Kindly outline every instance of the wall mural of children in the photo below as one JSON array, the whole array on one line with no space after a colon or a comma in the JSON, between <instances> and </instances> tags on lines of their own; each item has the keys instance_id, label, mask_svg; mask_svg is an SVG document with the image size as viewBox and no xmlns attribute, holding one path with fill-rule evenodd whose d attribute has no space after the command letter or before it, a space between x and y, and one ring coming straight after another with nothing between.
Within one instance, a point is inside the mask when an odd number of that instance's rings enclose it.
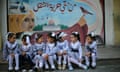
<instances>
[{"instance_id":1,"label":"wall mural of children","mask_svg":"<svg viewBox=\"0 0 120 72\"><path fill-rule=\"evenodd\" d=\"M9 31L12 32L23 32L27 31L30 32L34 30L35 31L49 31L66 32L68 34L73 31L78 31L80 34L81 42L83 46L85 43L85 37L89 32L93 31L104 38L103 17L102 7L100 2L102 1L100 0L92 0L94 1L86 0L58 0L52 1L44 0L37 1L39 0L27 0L27 4L29 8L30 9L23 13L14 14L13 12L12 14L8 13L9 15ZM26 0L22 0L23 3L26 3ZM13 0L9 0L13 2L15 1ZM68 38L67 38L68 40L70 39Z\"/></svg>"}]
</instances>

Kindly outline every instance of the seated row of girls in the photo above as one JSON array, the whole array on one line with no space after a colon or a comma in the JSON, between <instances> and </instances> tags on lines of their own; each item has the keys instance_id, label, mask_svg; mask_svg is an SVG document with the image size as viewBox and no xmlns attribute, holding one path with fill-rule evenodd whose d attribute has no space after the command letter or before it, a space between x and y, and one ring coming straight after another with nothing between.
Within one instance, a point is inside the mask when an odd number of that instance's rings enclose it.
<instances>
[{"instance_id":1,"label":"seated row of girls","mask_svg":"<svg viewBox=\"0 0 120 72\"><path fill-rule=\"evenodd\" d=\"M71 63L77 64L78 66L84 68L82 69L87 69L87 66L82 64L82 50L80 42L79 33L77 32L73 32L70 36L71 41L69 45L68 41L64 38L67 34L63 32L60 32L57 36L58 41L56 43L56 34L52 32L53 33L49 33L47 37L47 42L45 43L44 44L42 36L41 34L37 34L35 35L36 43L33 45L31 45L30 40L30 36L28 35L24 35L22 38L22 43L19 49L18 47L18 43L16 41L16 37L14 33L12 33L8 34L8 40L5 44L3 50L4 59L7 59L9 62L9 70L13 70L13 65L12 67L13 61L14 57L15 58L15 62L16 66L15 65L15 70L18 70L21 68L24 72L26 68L25 64L26 66L25 62L28 62L28 64L27 64L31 72L33 67L39 69L39 68L42 69L44 65L45 67L45 69L49 69L49 67L48 62L50 65L51 69L55 70L55 63L53 62L57 61L58 67L58 69L65 69L67 64L68 64L68 66L69 70L73 70L72 64ZM88 50L88 52L86 52L86 63L88 66L89 62L88 56L92 55L91 51ZM92 64L96 65L95 58L95 56ZM91 45L87 45L87 47L89 46ZM57 56L57 60L56 58ZM63 61L62 59L63 57ZM35 67L34 65L35 63ZM19 67L20 65L20 68Z\"/></svg>"}]
</instances>

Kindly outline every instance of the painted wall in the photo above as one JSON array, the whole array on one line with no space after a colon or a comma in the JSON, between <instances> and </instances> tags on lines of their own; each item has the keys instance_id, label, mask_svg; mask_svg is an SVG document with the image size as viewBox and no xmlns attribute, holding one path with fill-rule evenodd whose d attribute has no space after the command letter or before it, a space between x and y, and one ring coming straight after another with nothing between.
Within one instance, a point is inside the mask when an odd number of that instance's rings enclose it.
<instances>
[{"instance_id":1,"label":"painted wall","mask_svg":"<svg viewBox=\"0 0 120 72\"><path fill-rule=\"evenodd\" d=\"M113 11L114 15L114 31L115 39L115 43L116 45L120 45L120 0L113 0L113 2L114 10L113 8L114 13Z\"/></svg>"},{"instance_id":2,"label":"painted wall","mask_svg":"<svg viewBox=\"0 0 120 72\"><path fill-rule=\"evenodd\" d=\"M106 7L105 12L105 35L106 33L105 37L106 45L114 45L114 34L112 33L114 33L113 29L114 31L113 26L113 0L105 0L105 9ZM7 34L7 16L5 15L7 15L6 11L7 13L6 9L7 11L6 7L7 9L6 4L7 3L6 0L0 0L0 6L1 10L0 15L0 26L2 30L1 31L3 40L4 42L5 37L6 32Z\"/></svg>"}]
</instances>

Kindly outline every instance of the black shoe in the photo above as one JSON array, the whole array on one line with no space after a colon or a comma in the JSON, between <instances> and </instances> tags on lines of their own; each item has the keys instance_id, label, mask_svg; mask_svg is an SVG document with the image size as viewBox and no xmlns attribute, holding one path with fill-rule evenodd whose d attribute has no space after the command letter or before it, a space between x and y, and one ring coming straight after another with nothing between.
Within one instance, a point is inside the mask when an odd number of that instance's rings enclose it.
<instances>
[{"instance_id":1,"label":"black shoe","mask_svg":"<svg viewBox=\"0 0 120 72\"><path fill-rule=\"evenodd\" d=\"M19 70L15 70L14 72L21 72Z\"/></svg>"},{"instance_id":2,"label":"black shoe","mask_svg":"<svg viewBox=\"0 0 120 72\"><path fill-rule=\"evenodd\" d=\"M13 72L13 70L8 70L8 72Z\"/></svg>"},{"instance_id":3,"label":"black shoe","mask_svg":"<svg viewBox=\"0 0 120 72\"><path fill-rule=\"evenodd\" d=\"M36 72L39 70L36 68L32 69Z\"/></svg>"},{"instance_id":4,"label":"black shoe","mask_svg":"<svg viewBox=\"0 0 120 72\"><path fill-rule=\"evenodd\" d=\"M43 70L44 69L40 68L39 67L38 72L43 72Z\"/></svg>"},{"instance_id":5,"label":"black shoe","mask_svg":"<svg viewBox=\"0 0 120 72\"><path fill-rule=\"evenodd\" d=\"M92 69L96 69L96 66L92 67L94 66L91 66Z\"/></svg>"}]
</instances>

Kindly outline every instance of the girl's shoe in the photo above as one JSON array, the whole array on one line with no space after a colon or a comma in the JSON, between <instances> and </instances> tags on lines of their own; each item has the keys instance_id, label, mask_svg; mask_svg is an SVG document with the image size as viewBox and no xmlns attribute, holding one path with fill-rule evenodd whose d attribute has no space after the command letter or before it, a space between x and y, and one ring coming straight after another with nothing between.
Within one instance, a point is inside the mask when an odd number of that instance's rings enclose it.
<instances>
[{"instance_id":1,"label":"girl's shoe","mask_svg":"<svg viewBox=\"0 0 120 72\"><path fill-rule=\"evenodd\" d=\"M58 64L58 69L61 70L62 69L61 64Z\"/></svg>"},{"instance_id":2,"label":"girl's shoe","mask_svg":"<svg viewBox=\"0 0 120 72\"><path fill-rule=\"evenodd\" d=\"M65 70L66 68L66 64L63 64L63 65L62 69Z\"/></svg>"},{"instance_id":3,"label":"girl's shoe","mask_svg":"<svg viewBox=\"0 0 120 72\"><path fill-rule=\"evenodd\" d=\"M11 71L13 70L13 67L9 67L8 70Z\"/></svg>"},{"instance_id":4,"label":"girl's shoe","mask_svg":"<svg viewBox=\"0 0 120 72\"><path fill-rule=\"evenodd\" d=\"M55 70L55 66L54 65L50 67L52 68L50 69Z\"/></svg>"},{"instance_id":5,"label":"girl's shoe","mask_svg":"<svg viewBox=\"0 0 120 72\"><path fill-rule=\"evenodd\" d=\"M22 72L27 72L27 70L25 69L23 69Z\"/></svg>"},{"instance_id":6,"label":"girl's shoe","mask_svg":"<svg viewBox=\"0 0 120 72\"><path fill-rule=\"evenodd\" d=\"M69 66L69 70L72 71L73 69L73 67L71 66Z\"/></svg>"},{"instance_id":7,"label":"girl's shoe","mask_svg":"<svg viewBox=\"0 0 120 72\"><path fill-rule=\"evenodd\" d=\"M33 70L31 69L27 72L33 72Z\"/></svg>"}]
</instances>

